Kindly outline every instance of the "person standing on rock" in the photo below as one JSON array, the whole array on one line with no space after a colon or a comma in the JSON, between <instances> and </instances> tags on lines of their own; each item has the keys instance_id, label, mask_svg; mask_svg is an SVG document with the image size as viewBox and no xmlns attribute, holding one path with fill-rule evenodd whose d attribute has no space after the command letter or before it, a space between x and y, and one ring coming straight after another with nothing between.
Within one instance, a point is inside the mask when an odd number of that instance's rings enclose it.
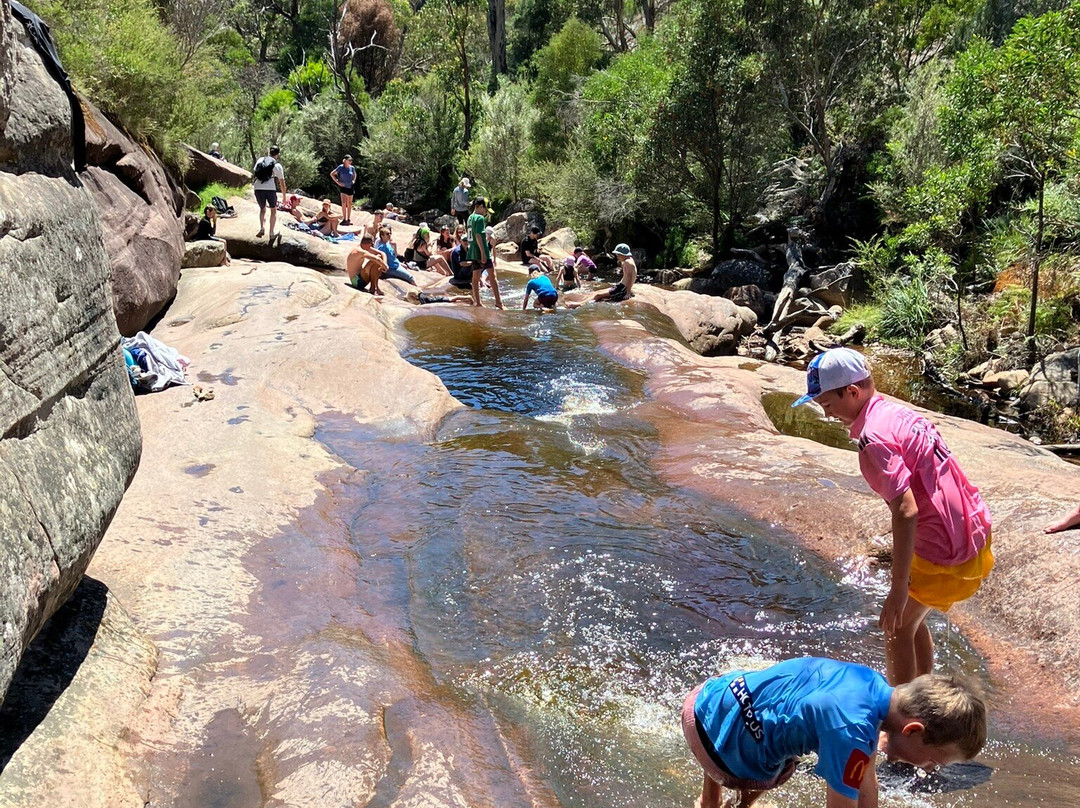
<instances>
[{"instance_id":1,"label":"person standing on rock","mask_svg":"<svg viewBox=\"0 0 1080 808\"><path fill-rule=\"evenodd\" d=\"M792 407L814 400L828 416L839 419L858 443L860 469L870 488L887 502L892 515L892 581L878 621L886 636L886 666L889 682L896 686L933 671L933 641L924 620L932 608L945 613L952 605L972 597L993 567L990 513L977 488L970 483L933 423L910 408L877 395L871 372L861 354L849 348L835 348L814 357L807 369L807 392Z\"/></svg>"},{"instance_id":2,"label":"person standing on rock","mask_svg":"<svg viewBox=\"0 0 1080 808\"><path fill-rule=\"evenodd\" d=\"M486 269L489 273L489 280L495 300L496 308L503 309L500 292L490 245L488 240L486 220L487 210L486 198L480 197L473 202L473 212L468 221L468 231L470 235L467 259L472 263L472 290L474 306L481 307L480 293L481 278Z\"/></svg>"},{"instance_id":3,"label":"person standing on rock","mask_svg":"<svg viewBox=\"0 0 1080 808\"><path fill-rule=\"evenodd\" d=\"M278 159L280 149L276 146L272 146L267 155L257 161L253 169L253 174L255 179L253 188L260 212L260 229L255 238L261 238L265 232L266 211L269 207L269 236L268 241L272 244L275 238L275 233L278 191L285 197L286 191L283 169Z\"/></svg>"},{"instance_id":4,"label":"person standing on rock","mask_svg":"<svg viewBox=\"0 0 1080 808\"><path fill-rule=\"evenodd\" d=\"M470 207L469 198L470 180L466 177L462 177L452 193L452 206L451 214L456 217L459 224L465 224L469 215Z\"/></svg>"},{"instance_id":5,"label":"person standing on rock","mask_svg":"<svg viewBox=\"0 0 1080 808\"><path fill-rule=\"evenodd\" d=\"M340 200L342 215L341 225L351 225L351 215L356 175L356 169L352 166L352 155L346 154L343 159L341 164L330 172L331 179L339 186Z\"/></svg>"}]
</instances>

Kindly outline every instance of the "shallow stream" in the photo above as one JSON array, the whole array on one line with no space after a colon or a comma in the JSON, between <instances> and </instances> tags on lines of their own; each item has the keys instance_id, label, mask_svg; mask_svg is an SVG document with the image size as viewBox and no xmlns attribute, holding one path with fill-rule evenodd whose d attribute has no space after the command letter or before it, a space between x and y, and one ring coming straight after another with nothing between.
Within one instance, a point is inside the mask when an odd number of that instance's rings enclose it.
<instances>
[{"instance_id":1,"label":"shallow stream","mask_svg":"<svg viewBox=\"0 0 1080 808\"><path fill-rule=\"evenodd\" d=\"M634 416L645 382L598 351L588 321L609 314L603 307L545 315L512 311L522 297L519 289L506 297L510 312L496 318L447 309L419 313L408 321L406 359L439 375L454 396L471 408L448 419L434 439L424 444L376 441L343 418L325 422L318 437L347 463L366 472L367 502L354 516L362 609L398 613L417 657L462 709L489 711L497 724L511 727L552 806L692 806L700 778L684 750L676 715L684 693L704 677L734 666L760 666L793 655L827 655L884 666L875 622L884 584L867 570L841 570L770 536L765 526L750 530L736 503L712 500L665 484L649 465L658 441L650 425ZM995 737L980 761L930 778L885 777L886 805L1080 805L1080 762L1046 740ZM935 624L940 667L987 679L982 663L957 634ZM806 766L776 798L776 805L822 805L825 789ZM508 785L508 793L486 795L482 802L523 804L524 795ZM519 782L516 769L496 755L490 765L505 768L506 782ZM634 311L655 332L663 318Z\"/></svg>"}]
</instances>

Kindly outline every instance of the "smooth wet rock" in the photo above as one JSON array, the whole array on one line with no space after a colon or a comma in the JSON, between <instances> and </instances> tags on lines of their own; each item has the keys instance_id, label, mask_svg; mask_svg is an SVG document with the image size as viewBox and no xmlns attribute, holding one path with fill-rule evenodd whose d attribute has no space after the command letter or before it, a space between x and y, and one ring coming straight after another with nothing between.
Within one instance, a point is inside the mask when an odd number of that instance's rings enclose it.
<instances>
[{"instance_id":1,"label":"smooth wet rock","mask_svg":"<svg viewBox=\"0 0 1080 808\"><path fill-rule=\"evenodd\" d=\"M135 142L89 103L85 102L88 168L80 177L92 194L102 222L111 269L110 282L117 325L122 334L129 336L144 328L174 296L184 251L184 189L168 172L155 154Z\"/></svg>"},{"instance_id":2,"label":"smooth wet rock","mask_svg":"<svg viewBox=\"0 0 1080 808\"><path fill-rule=\"evenodd\" d=\"M1022 369L1016 369L985 374L982 379L982 386L990 389L994 389L1003 394L1007 394L1024 386L1030 377L1029 371Z\"/></svg>"},{"instance_id":3,"label":"smooth wet rock","mask_svg":"<svg viewBox=\"0 0 1080 808\"><path fill-rule=\"evenodd\" d=\"M0 694L1 698L25 649L43 624L75 590L138 465L141 442L133 396L124 367L108 292L109 262L95 200L73 173L69 104L25 40L22 26L12 20L7 3L0 6L0 154L7 158L0 169L0 392L0 562L4 582L0 592Z\"/></svg>"},{"instance_id":4,"label":"smooth wet rock","mask_svg":"<svg viewBox=\"0 0 1080 808\"><path fill-rule=\"evenodd\" d=\"M216 240L199 240L185 243L185 252L181 268L213 267L223 265L226 253L226 244Z\"/></svg>"},{"instance_id":5,"label":"smooth wet rock","mask_svg":"<svg viewBox=\"0 0 1080 808\"><path fill-rule=\"evenodd\" d=\"M725 298L715 298L688 292L669 292L651 286L639 284L634 287L635 298L652 305L670 317L693 350L704 356L729 355L735 353L739 340L753 332L757 319L752 310L737 305Z\"/></svg>"},{"instance_id":6,"label":"smooth wet rock","mask_svg":"<svg viewBox=\"0 0 1080 808\"><path fill-rule=\"evenodd\" d=\"M1080 346L1044 357L1032 368L1030 378L1020 393L1020 407L1022 411L1030 411L1055 403L1063 407L1080 408L1080 384L1077 379L1080 368Z\"/></svg>"},{"instance_id":7,"label":"smooth wet rock","mask_svg":"<svg viewBox=\"0 0 1080 808\"><path fill-rule=\"evenodd\" d=\"M233 188L241 188L252 183L254 178L250 171L222 159L216 158L187 144L183 144L190 158L190 164L184 175L185 182L188 186L198 189L214 183L218 183Z\"/></svg>"}]
</instances>

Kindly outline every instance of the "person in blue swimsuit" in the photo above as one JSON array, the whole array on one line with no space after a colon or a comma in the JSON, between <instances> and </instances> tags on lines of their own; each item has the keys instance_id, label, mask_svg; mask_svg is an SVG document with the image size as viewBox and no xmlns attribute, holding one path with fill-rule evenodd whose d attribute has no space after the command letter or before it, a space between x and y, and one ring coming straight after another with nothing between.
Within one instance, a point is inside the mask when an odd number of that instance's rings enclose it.
<instances>
[{"instance_id":1,"label":"person in blue swimsuit","mask_svg":"<svg viewBox=\"0 0 1080 808\"><path fill-rule=\"evenodd\" d=\"M879 746L879 733L885 733L882 750L890 760L905 762L928 771L976 757L986 741L986 710L981 697L960 677L926 674L893 689L878 672L857 664L808 657L788 660L759 671L735 671L706 681L689 694L683 704L682 729L691 750L705 773L700 807L749 806L764 792L782 784L792 775L799 757L815 751L819 759L814 771L827 782L827 808L853 808L877 805L877 779L874 762ZM734 800L722 801L724 787L735 792Z\"/></svg>"},{"instance_id":2,"label":"person in blue swimsuit","mask_svg":"<svg viewBox=\"0 0 1080 808\"><path fill-rule=\"evenodd\" d=\"M554 310L558 302L558 291L550 279L544 275L539 265L534 264L529 267L529 280L526 286L526 290L522 308L523 311L527 310L530 295L536 293L534 307L538 309L547 309Z\"/></svg>"}]
</instances>

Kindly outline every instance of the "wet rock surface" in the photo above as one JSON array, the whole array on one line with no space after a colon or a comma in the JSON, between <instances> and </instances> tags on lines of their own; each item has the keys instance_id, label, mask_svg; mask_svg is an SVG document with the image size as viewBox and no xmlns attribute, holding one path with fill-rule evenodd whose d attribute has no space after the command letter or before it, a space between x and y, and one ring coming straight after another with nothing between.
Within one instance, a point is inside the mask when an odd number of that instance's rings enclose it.
<instances>
[{"instance_id":1,"label":"wet rock surface","mask_svg":"<svg viewBox=\"0 0 1080 808\"><path fill-rule=\"evenodd\" d=\"M748 516L791 534L793 540L829 559L865 564L876 538L890 531L889 508L865 486L852 451L780 434L761 405L764 393L785 394L792 401L805 390L805 374L790 368L733 357L703 358L672 342L651 336L625 320L598 328L601 346L625 365L648 374L649 416L659 430L663 449L655 463L669 480L736 503ZM1080 742L1080 701L1071 685L1080 673L1080 619L1071 584L1080 574L1080 552L1075 533L1045 535L1042 526L1080 501L1080 470L1021 438L959 418L927 412L986 499L994 520L995 570L976 595L949 613L986 657L997 686L992 698L998 719L1036 734L1052 725L1056 736Z\"/></svg>"},{"instance_id":2,"label":"wet rock surface","mask_svg":"<svg viewBox=\"0 0 1080 808\"><path fill-rule=\"evenodd\" d=\"M7 4L0 7L0 306L0 498L4 541L0 543L0 569L4 570L0 602L0 697L7 689L22 654L39 629L75 590L138 464L140 448L139 426L119 347L119 338L106 292L109 266L96 205L71 168L70 105L23 38L23 27L12 20Z\"/></svg>"}]
</instances>

